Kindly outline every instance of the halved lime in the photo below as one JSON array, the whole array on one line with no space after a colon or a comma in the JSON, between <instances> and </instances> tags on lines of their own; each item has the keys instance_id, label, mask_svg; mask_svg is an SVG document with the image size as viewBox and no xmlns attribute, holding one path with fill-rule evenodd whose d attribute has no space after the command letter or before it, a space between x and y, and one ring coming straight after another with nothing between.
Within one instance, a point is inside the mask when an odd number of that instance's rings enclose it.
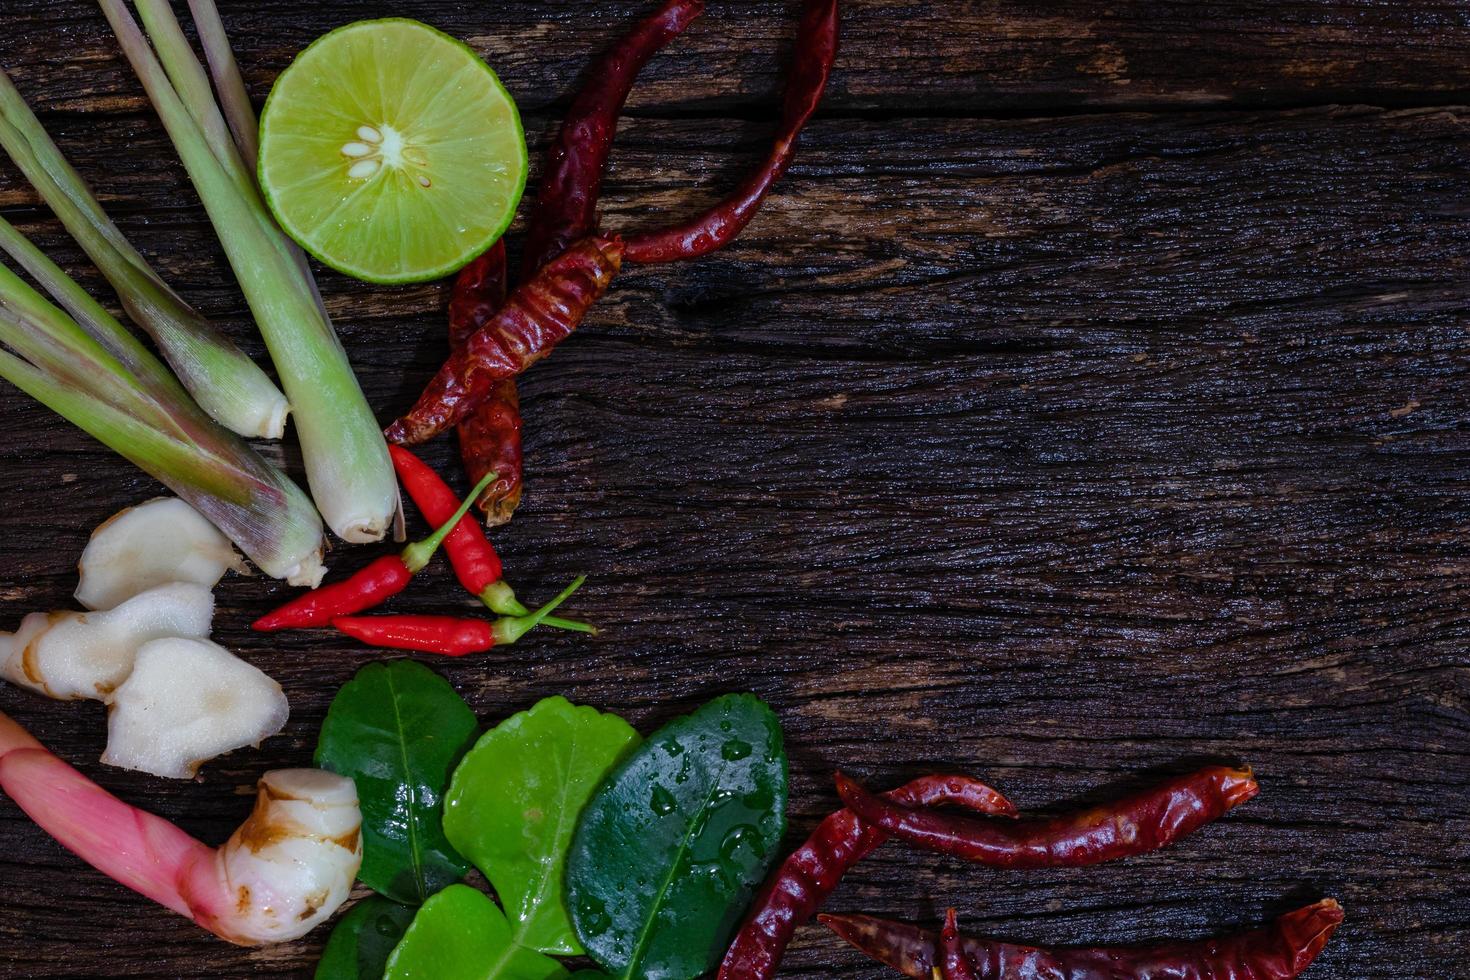
<instances>
[{"instance_id":1,"label":"halved lime","mask_svg":"<svg viewBox=\"0 0 1470 980\"><path fill-rule=\"evenodd\" d=\"M429 26L406 18L355 22L321 37L304 50L276 81L262 114L258 180L269 205L287 234L328 266L360 279L381 283L418 282L451 274L491 245L507 228L523 193L528 165L526 142L517 107L493 71L468 46Z\"/></svg>"}]
</instances>

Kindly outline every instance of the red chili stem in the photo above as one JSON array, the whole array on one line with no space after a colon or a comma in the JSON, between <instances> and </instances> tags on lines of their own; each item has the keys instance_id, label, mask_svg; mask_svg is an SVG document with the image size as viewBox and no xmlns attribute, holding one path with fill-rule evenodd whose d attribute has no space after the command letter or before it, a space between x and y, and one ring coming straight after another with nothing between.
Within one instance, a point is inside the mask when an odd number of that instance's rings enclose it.
<instances>
[{"instance_id":1,"label":"red chili stem","mask_svg":"<svg viewBox=\"0 0 1470 980\"><path fill-rule=\"evenodd\" d=\"M875 796L841 773L836 774L837 788L845 804L863 819L882 827L894 836L924 848L981 863L1009 868L1078 867L1129 857L1165 847L1257 795L1259 787L1249 770L1215 766L1173 779L1118 802L1052 818L1004 822L978 820L907 807Z\"/></svg>"},{"instance_id":2,"label":"red chili stem","mask_svg":"<svg viewBox=\"0 0 1470 980\"><path fill-rule=\"evenodd\" d=\"M695 258L724 247L740 233L754 217L772 186L786 171L792 162L798 137L821 101L836 57L839 35L838 0L806 0L785 96L782 123L769 156L729 198L690 221L658 231L631 236L627 243L626 259L639 265Z\"/></svg>"},{"instance_id":3,"label":"red chili stem","mask_svg":"<svg viewBox=\"0 0 1470 980\"><path fill-rule=\"evenodd\" d=\"M603 295L622 264L623 244L619 238L595 237L580 240L539 271L537 275L517 288L494 318L470 336L462 349L451 354L409 413L391 425L386 433L391 442L409 445L420 443L463 421L469 413L485 403L496 383L514 376L546 355L578 326L589 308Z\"/></svg>"},{"instance_id":4,"label":"red chili stem","mask_svg":"<svg viewBox=\"0 0 1470 980\"><path fill-rule=\"evenodd\" d=\"M522 278L528 277L597 227L597 208L604 171L615 136L619 114L639 73L653 55L682 33L704 10L704 0L668 0L656 13L642 21L590 70L587 82L576 97L548 154L537 202L530 219L522 265Z\"/></svg>"},{"instance_id":5,"label":"red chili stem","mask_svg":"<svg viewBox=\"0 0 1470 980\"><path fill-rule=\"evenodd\" d=\"M255 622L251 627L259 632L327 626L335 618L374 608L406 588L412 577L426 565L470 507L467 501L456 509L444 523L427 538L407 545L399 554L380 557L343 581L320 587L295 598Z\"/></svg>"},{"instance_id":6,"label":"red chili stem","mask_svg":"<svg viewBox=\"0 0 1470 980\"><path fill-rule=\"evenodd\" d=\"M754 903L722 961L717 980L767 980L774 975L797 927L812 917L835 889L847 871L888 839L888 833L861 820L849 810L843 809L830 814L818 825L809 838L774 871ZM1017 809L991 786L967 776L935 775L918 778L884 795L887 799L910 806L958 805L977 812L1015 818Z\"/></svg>"},{"instance_id":7,"label":"red chili stem","mask_svg":"<svg viewBox=\"0 0 1470 980\"><path fill-rule=\"evenodd\" d=\"M1268 926L1228 936L1145 947L1031 947L978 938L959 937L958 945L977 980L1121 980L1205 980L1291 980L1304 972L1323 949L1344 918L1340 905L1331 898L1284 914ZM842 938L867 955L911 977L932 980L936 964L943 964L943 937L914 926L864 915L823 915L818 918Z\"/></svg>"},{"instance_id":8,"label":"red chili stem","mask_svg":"<svg viewBox=\"0 0 1470 980\"><path fill-rule=\"evenodd\" d=\"M958 931L955 908L947 909L945 923L940 935L940 980L979 980L964 951Z\"/></svg>"},{"instance_id":9,"label":"red chili stem","mask_svg":"<svg viewBox=\"0 0 1470 980\"><path fill-rule=\"evenodd\" d=\"M492 621L445 616L399 615L361 617L343 616L332 619L332 625L341 632L372 646L454 656L486 651L498 646L513 644L528 632L545 622L551 613L585 583L585 576L580 576L553 600L528 616L505 617Z\"/></svg>"}]
</instances>

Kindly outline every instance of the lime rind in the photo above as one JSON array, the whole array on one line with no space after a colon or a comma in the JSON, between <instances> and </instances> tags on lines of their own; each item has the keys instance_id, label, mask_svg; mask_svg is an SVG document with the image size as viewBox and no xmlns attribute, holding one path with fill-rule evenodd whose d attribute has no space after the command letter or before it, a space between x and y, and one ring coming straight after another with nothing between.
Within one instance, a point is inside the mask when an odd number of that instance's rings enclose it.
<instances>
[{"instance_id":1,"label":"lime rind","mask_svg":"<svg viewBox=\"0 0 1470 980\"><path fill-rule=\"evenodd\" d=\"M466 44L416 20L391 18L356 22L330 32L309 45L277 80L263 110L258 178L265 200L280 224L305 250L331 268L367 282L394 284L434 280L454 272L494 243L508 229L525 188L529 158L518 108L492 69ZM354 152L371 151L365 177L348 176L355 159L345 152L355 142ZM358 136L366 125L376 143Z\"/></svg>"}]
</instances>

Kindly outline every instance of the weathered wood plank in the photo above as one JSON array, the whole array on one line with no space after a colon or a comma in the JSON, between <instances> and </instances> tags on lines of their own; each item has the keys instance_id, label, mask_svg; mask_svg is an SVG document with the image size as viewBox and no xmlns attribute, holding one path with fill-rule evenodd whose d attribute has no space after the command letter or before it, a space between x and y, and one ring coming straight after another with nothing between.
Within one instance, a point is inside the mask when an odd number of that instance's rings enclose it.
<instances>
[{"instance_id":1,"label":"weathered wood plank","mask_svg":"<svg viewBox=\"0 0 1470 980\"><path fill-rule=\"evenodd\" d=\"M1468 976L1470 625L1465 613L1470 562L1470 369L1462 327L1469 306L1466 109L1390 112L1356 109L1257 114L1115 115L1036 121L818 122L793 173L736 247L696 264L629 272L581 333L524 380L529 492L521 517L499 537L517 586L536 597L583 568L595 575L576 610L609 627L596 642L548 634L511 653L441 666L488 722L553 692L619 710L644 729L720 690L750 687L779 707L793 751L793 841L833 804L829 772L842 765L882 783L956 765L985 774L1024 805L1049 806L1201 758L1248 759L1262 774L1262 799L1172 851L1118 867L1040 874L982 872L890 846L842 888L837 906L919 919L956 903L972 927L1028 941L1081 942L1198 935L1257 922L1311 895L1336 894L1350 920L1313 977ZM290 976L306 971L325 936L261 953L228 949L77 866L6 804L0 804L0 971L10 976ZM364 659L352 646L318 635L260 639L244 627L280 591L261 581L232 581L220 590L220 640L277 676L294 698L287 736L209 767L201 784L182 786L101 769L102 711L0 691L0 704L106 785L216 841L240 820L246 788L262 768L303 763L332 692ZM147 480L4 388L5 575L0 577L0 624L68 600L72 563L91 525L152 491ZM237 294L151 119L56 117L59 139L130 150L82 156L128 227L187 293L250 341ZM764 137L760 122L632 120L609 185L608 225L628 227L700 203ZM381 416L404 406L437 357L443 289L375 290L326 276L328 298ZM810 927L789 962L791 976L883 977ZM79 270L78 256L7 178L9 214ZM399 603L405 609L471 608L443 573Z\"/></svg>"},{"instance_id":2,"label":"weathered wood plank","mask_svg":"<svg viewBox=\"0 0 1470 980\"><path fill-rule=\"evenodd\" d=\"M844 0L845 31L842 57L828 111L965 114L1093 108L1244 105L1260 106L1353 101L1392 105L1470 101L1470 18L1460 0L1211 0L1133 0L1108 4L1071 0L1038 4L1012 0ZM590 59L655 4L650 0L507 0L492 7L455 0L321 0L305 6L293 0L236 0L219 4L243 54L242 64L258 96L297 51L328 28L369 16L412 16L467 39L498 70L524 109L535 114L565 100ZM638 112L726 112L773 101L792 31L795 0L745 0L712 4L704 19L648 68L632 102ZM55 103L74 109L140 105L140 89L130 78L96 6L83 0L8 0L3 65Z\"/></svg>"}]
</instances>

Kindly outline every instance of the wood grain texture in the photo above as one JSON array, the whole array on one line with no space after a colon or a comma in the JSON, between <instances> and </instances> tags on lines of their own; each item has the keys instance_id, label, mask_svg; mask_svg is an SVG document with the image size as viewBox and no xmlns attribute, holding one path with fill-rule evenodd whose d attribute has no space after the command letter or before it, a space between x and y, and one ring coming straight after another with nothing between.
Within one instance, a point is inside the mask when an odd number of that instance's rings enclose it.
<instances>
[{"instance_id":1,"label":"wood grain texture","mask_svg":"<svg viewBox=\"0 0 1470 980\"><path fill-rule=\"evenodd\" d=\"M1028 942L1130 942L1247 927L1320 894L1340 898L1349 918L1311 978L1470 978L1470 344L1470 193L1470 16L1450 2L905 4L855 1L833 100L765 211L733 248L694 264L628 271L578 335L524 378L527 502L497 540L518 590L542 598L581 569L594 575L574 611L608 628L596 641L545 633L505 654L437 664L489 724L551 692L622 712L643 731L719 692L750 688L772 701L785 723L793 762L792 844L835 802L829 773L840 765L881 786L941 768L973 770L1029 808L1108 798L1151 775L1217 759L1253 763L1262 797L1169 851L1120 865L1061 872L995 872L888 846L850 877L833 906L929 922L955 904L972 930ZM182 291L258 354L260 346L193 194L89 4L15 0L0 57L127 230ZM709 22L658 62L620 139L607 189L606 225L636 228L710 201L765 140L787 3L713 4ZM261 952L226 947L81 866L0 800L0 976L279 977L307 975L325 935ZM100 767L104 712L0 689L0 705L109 788L215 842L240 822L259 771L305 763L330 697L366 655L326 635L252 636L245 625L285 590L258 579L230 579L219 589L218 639L282 681L294 704L286 735L208 766L199 784L172 784ZM7 387L3 390L0 628L34 609L67 606L86 533L115 509L157 492L151 482ZM584 60L644 3L394 3L476 42L523 101L534 140L543 136ZM381 419L406 406L441 352L445 285L380 290L322 275L327 300ZM330 26L391 8L334 0L305 8L274 1L223 5L258 96L295 48ZM0 168L0 208L91 286L101 283L9 168ZM874 979L886 974L808 926L782 975ZM397 608L471 611L444 568ZM1114 74L1081 67L1111 45L1123 54ZM454 447L441 440L429 458L450 467ZM1296 108L1344 98L1381 104Z\"/></svg>"}]
</instances>

